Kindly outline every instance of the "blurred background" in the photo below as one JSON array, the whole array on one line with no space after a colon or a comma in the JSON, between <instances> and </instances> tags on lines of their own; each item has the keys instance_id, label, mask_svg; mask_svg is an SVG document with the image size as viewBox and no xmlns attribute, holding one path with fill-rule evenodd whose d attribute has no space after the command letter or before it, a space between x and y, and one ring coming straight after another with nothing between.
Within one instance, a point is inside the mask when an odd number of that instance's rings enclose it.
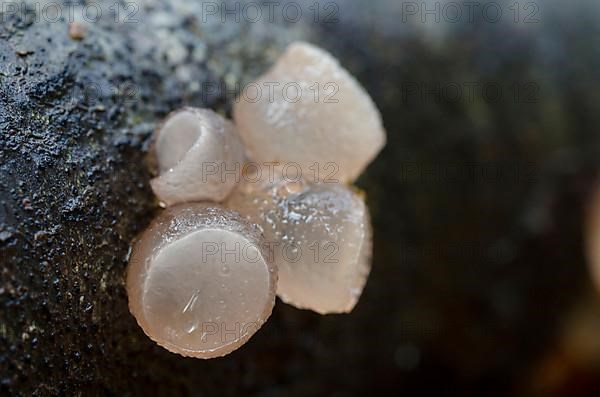
<instances>
[{"instance_id":1,"label":"blurred background","mask_svg":"<svg viewBox=\"0 0 600 397\"><path fill-rule=\"evenodd\" d=\"M78 12L96 2L76 2L75 20L88 27L82 42L69 37L70 19L43 17L44 3L28 2L28 15L4 9L1 34L0 183L0 391L9 395L351 396L377 395L464 396L600 396L600 296L592 286L583 244L586 210L600 163L600 3L594 0L482 1L465 2L380 0L286 1L263 7L260 18L243 6L251 2L216 2L217 14L202 1L102 3L103 18L91 20ZM127 310L123 279L130 240L146 226L158 209L149 189L145 158L149 137L158 119L182 104L211 107L228 115L237 84L243 85L264 72L288 42L305 39L331 51L362 83L382 112L389 144L357 182L366 194L374 225L373 269L359 304L351 314L322 316L277 302L272 318L244 347L224 358L206 361L182 358L161 349L144 336Z\"/></svg>"}]
</instances>

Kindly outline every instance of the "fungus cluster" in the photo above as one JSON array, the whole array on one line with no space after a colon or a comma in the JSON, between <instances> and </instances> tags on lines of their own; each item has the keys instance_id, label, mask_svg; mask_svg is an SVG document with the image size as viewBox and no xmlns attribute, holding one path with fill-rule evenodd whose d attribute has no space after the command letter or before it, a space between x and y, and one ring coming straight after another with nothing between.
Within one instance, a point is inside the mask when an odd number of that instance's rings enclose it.
<instances>
[{"instance_id":1,"label":"fungus cluster","mask_svg":"<svg viewBox=\"0 0 600 397\"><path fill-rule=\"evenodd\" d=\"M368 95L353 77L328 53L307 43L293 43L271 70L253 84L271 87L268 94L258 97L242 94L234 105L234 123L207 109L184 108L174 112L156 129L154 146L159 175L150 182L154 192L167 209L158 216L134 244L127 274L127 286L130 310L146 334L161 346L181 355L203 358L222 356L244 344L270 316L276 294L286 303L323 314L350 312L357 303L370 270L371 250L371 229L368 211L361 196L350 185L385 145L385 134L379 113ZM292 100L289 96L290 86L296 90Z\"/></svg>"}]
</instances>

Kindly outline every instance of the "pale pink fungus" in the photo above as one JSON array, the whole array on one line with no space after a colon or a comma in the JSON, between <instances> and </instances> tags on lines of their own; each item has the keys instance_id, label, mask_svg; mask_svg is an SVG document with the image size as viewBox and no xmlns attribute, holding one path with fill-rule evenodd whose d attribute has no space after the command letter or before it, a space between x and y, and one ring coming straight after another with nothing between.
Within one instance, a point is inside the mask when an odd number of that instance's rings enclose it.
<instances>
[{"instance_id":1,"label":"pale pink fungus","mask_svg":"<svg viewBox=\"0 0 600 397\"><path fill-rule=\"evenodd\" d=\"M234 191L225 204L239 211L251 221L261 226L279 271L277 294L283 301L300 308L309 309L322 314L349 312L355 307L370 271L371 251L371 225L367 207L358 195L345 186L334 184L303 185L297 182L280 182L255 185L246 183Z\"/></svg>"},{"instance_id":2,"label":"pale pink fungus","mask_svg":"<svg viewBox=\"0 0 600 397\"><path fill-rule=\"evenodd\" d=\"M329 53L301 41L291 45L273 68L255 83L265 89L256 101L243 95L234 106L234 117L241 134L240 140L233 124L210 110L186 108L170 114L155 134L155 151L160 175L151 181L153 191L165 205L203 201L221 202L240 213L212 204L178 204L163 211L134 244L127 273L127 288L130 310L146 334L153 340L170 351L191 357L210 358L227 354L244 344L270 316L276 293L287 303L323 314L350 312L357 303L370 271L372 234L368 210L360 196L344 184L353 181L379 152L386 140L381 118L370 97L354 78ZM258 164L277 163L277 177L242 178L244 151ZM299 166L301 178L290 180L283 170L291 163ZM600 269L600 249L593 248L590 255ZM600 193L597 223L595 230L600 231ZM290 87L298 89L296 97L290 98Z\"/></svg>"},{"instance_id":3,"label":"pale pink fungus","mask_svg":"<svg viewBox=\"0 0 600 397\"><path fill-rule=\"evenodd\" d=\"M167 209L157 217L134 245L128 270L127 287L130 309L145 333L153 340L170 351L186 356L201 358L211 358L227 354L244 344L262 325L270 315L274 304L277 273L266 250L259 230L235 213L215 205L197 204L184 204Z\"/></svg>"},{"instance_id":4,"label":"pale pink fungus","mask_svg":"<svg viewBox=\"0 0 600 397\"><path fill-rule=\"evenodd\" d=\"M167 205L206 200L219 202L225 199L239 180L239 173L244 160L242 145L232 123L209 109L184 108L171 114L157 130L155 138L156 155L160 174L151 181L152 189L159 199Z\"/></svg>"},{"instance_id":5,"label":"pale pink fungus","mask_svg":"<svg viewBox=\"0 0 600 397\"><path fill-rule=\"evenodd\" d=\"M349 183L356 179L384 146L386 139L380 115L369 95L360 85L339 63L336 59L324 50L304 42L298 42L290 45L274 66L268 72L246 88L234 105L234 119L244 142L249 158L258 162L278 161L284 163L298 163L304 176L313 175L318 170L318 179L336 180L342 183Z\"/></svg>"}]
</instances>

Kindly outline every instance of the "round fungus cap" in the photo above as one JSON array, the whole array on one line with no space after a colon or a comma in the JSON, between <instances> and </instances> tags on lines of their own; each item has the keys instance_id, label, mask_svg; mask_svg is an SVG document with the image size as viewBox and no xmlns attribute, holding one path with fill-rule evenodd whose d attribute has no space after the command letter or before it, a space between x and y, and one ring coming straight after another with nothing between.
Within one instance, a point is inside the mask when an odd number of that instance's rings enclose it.
<instances>
[{"instance_id":1,"label":"round fungus cap","mask_svg":"<svg viewBox=\"0 0 600 397\"><path fill-rule=\"evenodd\" d=\"M370 271L371 261L371 230L369 212L361 197L345 186L336 184L303 184L296 182L279 181L265 184L243 184L232 193L225 204L239 211L251 221L260 225L271 249L278 272L277 295L285 302L300 308L309 309L322 314L350 312L357 303Z\"/></svg>"},{"instance_id":2,"label":"round fungus cap","mask_svg":"<svg viewBox=\"0 0 600 397\"><path fill-rule=\"evenodd\" d=\"M159 199L167 205L171 205L183 202L206 201L220 202L225 199L239 180L239 173L244 161L244 149L233 124L221 116L211 110L186 107L170 114L157 130L155 134L155 149L160 175L151 181L152 189Z\"/></svg>"},{"instance_id":3,"label":"round fungus cap","mask_svg":"<svg viewBox=\"0 0 600 397\"><path fill-rule=\"evenodd\" d=\"M302 175L312 175L318 171L319 178L348 183L356 179L384 146L386 138L380 114L368 94L350 73L344 69L334 57L322 49L304 42L297 42L290 45L272 68L255 82L247 87L234 105L233 116L250 159L259 162L275 161L297 164L301 167ZM256 87L260 89L262 95L255 95Z\"/></svg>"},{"instance_id":4,"label":"round fungus cap","mask_svg":"<svg viewBox=\"0 0 600 397\"><path fill-rule=\"evenodd\" d=\"M126 281L130 310L145 333L153 340L170 351L186 356L201 358L211 358L225 355L241 346L257 331L270 315L274 304L277 273L257 227L250 224L237 213L215 205L199 204L184 204L168 208L159 215L135 243L131 254Z\"/></svg>"},{"instance_id":5,"label":"round fungus cap","mask_svg":"<svg viewBox=\"0 0 600 397\"><path fill-rule=\"evenodd\" d=\"M284 217L282 243L278 262L280 278L277 289L277 294L283 301L301 308L307 308L322 314L350 312L358 302L370 271L372 252L371 240L372 236L369 213L362 199L350 189L341 185L321 184L309 186L301 192L290 195L284 203L283 210Z\"/></svg>"},{"instance_id":6,"label":"round fungus cap","mask_svg":"<svg viewBox=\"0 0 600 397\"><path fill-rule=\"evenodd\" d=\"M239 212L250 222L260 228L269 248L273 249L282 237L282 226L285 221L281 209L286 199L290 195L304 190L308 184L304 179L297 179L291 180L287 177L277 166L272 174L262 173L259 177L251 176L245 176L223 204L227 207Z\"/></svg>"}]
</instances>

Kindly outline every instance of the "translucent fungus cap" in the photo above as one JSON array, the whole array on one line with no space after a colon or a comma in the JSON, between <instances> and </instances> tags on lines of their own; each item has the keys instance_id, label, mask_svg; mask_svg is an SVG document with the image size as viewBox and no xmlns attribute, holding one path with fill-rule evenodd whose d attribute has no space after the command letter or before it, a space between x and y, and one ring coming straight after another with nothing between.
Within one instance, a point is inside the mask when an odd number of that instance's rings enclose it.
<instances>
[{"instance_id":1,"label":"translucent fungus cap","mask_svg":"<svg viewBox=\"0 0 600 397\"><path fill-rule=\"evenodd\" d=\"M219 202L225 199L239 180L239 173L244 160L243 147L233 124L211 110L188 107L171 113L157 130L155 136L155 149L160 175L151 181L153 191L161 201L168 205L184 202L201 201L206 200Z\"/></svg>"},{"instance_id":2,"label":"translucent fungus cap","mask_svg":"<svg viewBox=\"0 0 600 397\"><path fill-rule=\"evenodd\" d=\"M198 358L211 358L225 355L243 345L260 327L270 315L274 304L277 273L266 250L259 230L233 211L227 210L215 205L197 204L185 204L168 208L158 216L134 244L127 274L127 288L130 310L146 334L158 344L175 353Z\"/></svg>"},{"instance_id":3,"label":"translucent fungus cap","mask_svg":"<svg viewBox=\"0 0 600 397\"><path fill-rule=\"evenodd\" d=\"M286 221L281 210L285 200L290 194L297 193L304 190L308 183L302 179L292 180L286 178L280 167L275 167L272 173L261 173L260 177L245 175L225 202L226 206L239 212L249 221L259 227L267 243L268 248L272 248L282 238L282 223Z\"/></svg>"},{"instance_id":4,"label":"translucent fungus cap","mask_svg":"<svg viewBox=\"0 0 600 397\"><path fill-rule=\"evenodd\" d=\"M283 301L299 308L310 309L322 314L348 312L353 309L359 298L370 271L371 249L371 230L368 210L361 198L347 187L335 184L303 185L283 181L270 184L245 184L236 189L227 201L227 205L237 209L251 221L261 225L278 269L278 279L277 294Z\"/></svg>"},{"instance_id":5,"label":"translucent fungus cap","mask_svg":"<svg viewBox=\"0 0 600 397\"><path fill-rule=\"evenodd\" d=\"M249 158L259 162L275 161L296 163L301 166L303 175L310 175L318 168L320 176L346 183L353 181L373 159L385 144L386 139L380 115L369 95L360 85L338 62L333 56L321 49L304 42L297 42L290 45L271 70L245 89L234 105L233 114Z\"/></svg>"}]
</instances>

